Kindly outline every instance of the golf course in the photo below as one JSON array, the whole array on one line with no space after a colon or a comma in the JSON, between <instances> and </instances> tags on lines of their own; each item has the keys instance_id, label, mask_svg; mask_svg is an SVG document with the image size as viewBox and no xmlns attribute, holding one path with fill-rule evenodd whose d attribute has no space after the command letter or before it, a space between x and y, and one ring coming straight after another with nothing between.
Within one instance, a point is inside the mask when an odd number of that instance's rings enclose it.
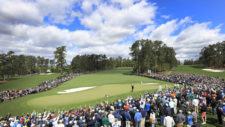
<instances>
[{"instance_id":1,"label":"golf course","mask_svg":"<svg viewBox=\"0 0 225 127\"><path fill-rule=\"evenodd\" d=\"M156 80L144 77L138 76L132 73L132 68L128 67L115 68L115 69L96 72L97 73L84 74L74 78L62 84L56 88L43 92L22 97L12 100L0 103L0 116L4 116L10 112L13 116L27 114L25 113L30 113L35 110L36 111L41 112L45 109L53 111L64 110L62 109L69 110L72 108L76 109L85 106L94 106L104 101L108 101L111 103L129 96L137 97L144 94L145 92L149 92L153 93L158 89L160 84L164 89L167 83L169 87L173 87L172 83ZM49 75L43 75L25 76L17 77L7 82L2 82L0 85L1 91L15 88L19 89L35 87L38 84L46 80L49 80L57 77L60 74L53 74ZM215 77L225 78L224 72L209 72L202 70L204 67L200 65L179 65L170 72L168 73L181 73L198 74ZM208 114L208 126L214 126L213 122L217 117ZM134 92L131 92L131 85L134 85ZM82 89L78 91L75 89ZM88 88L83 90L82 88ZM108 98L105 96L108 95Z\"/></svg>"},{"instance_id":2,"label":"golf course","mask_svg":"<svg viewBox=\"0 0 225 127\"><path fill-rule=\"evenodd\" d=\"M31 112L34 110L41 112L45 109L53 110L64 109L78 108L78 107L86 105L94 105L107 100L110 102L116 101L114 100L124 98L130 95L136 97L142 94L146 91L153 92L158 89L161 84L163 89L165 84L172 85L171 83L156 80L144 77L138 76L132 74L132 68L127 67L123 68L118 68L111 70L102 71L94 73L81 75L58 86L58 87L48 91L30 95L1 103L0 108L5 110L0 110L0 115L3 116L10 112L13 115L20 115ZM17 80L17 88L21 89L25 87L29 88L33 87L35 83L37 84L43 82L43 80L51 79L58 75L56 74L52 75L38 75L31 77L23 77ZM57 93L69 89L81 88L82 87L93 87L93 88L86 90L68 93L62 94ZM10 80L10 81L0 84L0 89L3 85L6 90L5 86L9 86L11 90L14 80ZM132 83L134 86L134 92L131 92L131 87ZM105 95L110 95L107 99ZM31 83L32 79L35 82ZM40 79L42 76L46 77ZM8 83L9 85L4 85ZM143 83L141 86L141 82Z\"/></svg>"}]
</instances>

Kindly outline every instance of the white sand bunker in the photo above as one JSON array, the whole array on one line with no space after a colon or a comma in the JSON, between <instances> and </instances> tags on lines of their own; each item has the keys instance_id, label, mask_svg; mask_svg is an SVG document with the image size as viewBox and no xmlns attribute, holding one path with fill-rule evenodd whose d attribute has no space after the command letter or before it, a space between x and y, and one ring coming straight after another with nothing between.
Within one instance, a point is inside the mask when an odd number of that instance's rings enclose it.
<instances>
[{"instance_id":1,"label":"white sand bunker","mask_svg":"<svg viewBox=\"0 0 225 127\"><path fill-rule=\"evenodd\" d=\"M209 69L203 69L201 70L212 72L224 72L225 70L221 70Z\"/></svg>"},{"instance_id":2,"label":"white sand bunker","mask_svg":"<svg viewBox=\"0 0 225 127\"><path fill-rule=\"evenodd\" d=\"M40 75L51 75L55 73L53 73L40 73Z\"/></svg>"},{"instance_id":3,"label":"white sand bunker","mask_svg":"<svg viewBox=\"0 0 225 127\"><path fill-rule=\"evenodd\" d=\"M159 83L143 83L140 85L154 85Z\"/></svg>"},{"instance_id":4,"label":"white sand bunker","mask_svg":"<svg viewBox=\"0 0 225 127\"><path fill-rule=\"evenodd\" d=\"M96 87L94 86L90 87L83 87L71 89L65 90L62 92L56 92L59 94L63 94L75 92L81 91L89 89Z\"/></svg>"}]
</instances>

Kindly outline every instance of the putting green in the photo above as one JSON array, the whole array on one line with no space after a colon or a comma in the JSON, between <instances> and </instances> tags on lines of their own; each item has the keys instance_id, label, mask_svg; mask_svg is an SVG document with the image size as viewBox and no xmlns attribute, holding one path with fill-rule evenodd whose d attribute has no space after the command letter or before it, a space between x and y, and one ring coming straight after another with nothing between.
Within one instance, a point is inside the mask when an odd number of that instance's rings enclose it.
<instances>
[{"instance_id":1,"label":"putting green","mask_svg":"<svg viewBox=\"0 0 225 127\"><path fill-rule=\"evenodd\" d=\"M98 86L94 88L87 90L71 93L48 96L45 96L37 98L32 99L28 101L28 105L33 106L47 107L48 106L59 105L76 104L89 101L95 100L100 98L104 98L106 94L110 94L108 95L113 96L131 92L131 85L129 84L115 84L111 85L108 85ZM157 89L158 87L158 85L134 85L135 89L133 90L137 91L140 91L153 89Z\"/></svg>"}]
</instances>

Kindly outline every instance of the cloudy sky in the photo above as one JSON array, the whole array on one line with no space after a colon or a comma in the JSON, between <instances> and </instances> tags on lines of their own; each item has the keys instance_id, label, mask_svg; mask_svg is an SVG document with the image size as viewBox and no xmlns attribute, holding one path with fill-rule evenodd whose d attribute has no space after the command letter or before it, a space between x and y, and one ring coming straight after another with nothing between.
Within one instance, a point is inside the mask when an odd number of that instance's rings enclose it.
<instances>
[{"instance_id":1,"label":"cloudy sky","mask_svg":"<svg viewBox=\"0 0 225 127\"><path fill-rule=\"evenodd\" d=\"M88 54L93 53L116 57L117 56L129 57L129 48L135 40L140 39L162 40L169 46L174 47L177 55L176 56L179 60L190 59L194 59L198 58L200 50L205 46L215 43L219 41L225 40L225 18L224 14L225 10L225 1L219 0L159 0L0 0L0 53L4 53L11 50L15 51L16 54L20 54L42 56L49 58L53 58L53 52L56 47L64 45L67 47L67 61L71 61L74 56L78 54Z\"/></svg>"}]
</instances>

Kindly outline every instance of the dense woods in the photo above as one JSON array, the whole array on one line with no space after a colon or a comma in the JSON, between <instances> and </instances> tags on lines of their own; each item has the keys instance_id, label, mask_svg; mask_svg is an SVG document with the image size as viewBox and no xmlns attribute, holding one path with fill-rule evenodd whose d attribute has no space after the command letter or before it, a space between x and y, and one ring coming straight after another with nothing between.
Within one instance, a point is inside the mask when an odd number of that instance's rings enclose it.
<instances>
[{"instance_id":1,"label":"dense woods","mask_svg":"<svg viewBox=\"0 0 225 127\"><path fill-rule=\"evenodd\" d=\"M172 68L177 65L178 62L175 56L176 54L173 48L167 46L161 41L142 40L138 40L130 47L131 51L130 55L132 56L134 63L135 61L134 71L138 73L141 73L146 72L149 70L153 71L154 72L164 71Z\"/></svg>"},{"instance_id":2,"label":"dense woods","mask_svg":"<svg viewBox=\"0 0 225 127\"><path fill-rule=\"evenodd\" d=\"M7 53L0 54L0 73L1 79L8 79L13 76L18 75L22 75L38 73L44 73L49 69L53 72L60 72L62 76L62 74L66 72L82 72L102 70L107 69L111 69L117 67L133 67L134 71L138 73L148 72L148 70L155 72L165 71L171 69L179 63L175 56L176 54L173 48L168 46L161 41L141 40L136 40L130 48L130 54L133 59L118 57L108 57L103 54L78 55L73 58L70 66L67 65L65 57L66 57L66 46L57 47L54 53L54 59L50 59L39 56L35 57L36 56L16 55L12 50ZM213 44L203 48L200 53L200 57L199 60L185 60L184 63L186 65L196 64L201 63L207 66L224 67L225 63L225 40L224 42Z\"/></svg>"},{"instance_id":3,"label":"dense woods","mask_svg":"<svg viewBox=\"0 0 225 127\"><path fill-rule=\"evenodd\" d=\"M200 53L200 56L199 61L203 64L207 66L211 66L220 67L218 68L224 67L225 63L225 41L221 42L219 42L215 44L213 44L203 48Z\"/></svg>"},{"instance_id":4,"label":"dense woods","mask_svg":"<svg viewBox=\"0 0 225 127\"><path fill-rule=\"evenodd\" d=\"M0 74L2 79L8 79L13 76L18 75L23 75L37 73L45 72L48 70L46 69L51 69L51 71L56 71L54 59L50 59L38 56L38 57L33 56L19 55L14 55L16 54L12 51L7 52L9 53L4 54L0 54Z\"/></svg>"},{"instance_id":5,"label":"dense woods","mask_svg":"<svg viewBox=\"0 0 225 127\"><path fill-rule=\"evenodd\" d=\"M109 58L105 55L99 54L101 55L94 54L90 54L92 55L78 55L75 57L73 59L71 63L71 68L73 72L79 72L94 71L107 69L111 69L117 67L133 67L133 62L132 60L120 57L115 58L111 57Z\"/></svg>"},{"instance_id":6,"label":"dense woods","mask_svg":"<svg viewBox=\"0 0 225 127\"><path fill-rule=\"evenodd\" d=\"M184 65L190 65L199 64L199 60L195 60L191 59L190 60L186 59L185 61L184 59Z\"/></svg>"}]
</instances>

